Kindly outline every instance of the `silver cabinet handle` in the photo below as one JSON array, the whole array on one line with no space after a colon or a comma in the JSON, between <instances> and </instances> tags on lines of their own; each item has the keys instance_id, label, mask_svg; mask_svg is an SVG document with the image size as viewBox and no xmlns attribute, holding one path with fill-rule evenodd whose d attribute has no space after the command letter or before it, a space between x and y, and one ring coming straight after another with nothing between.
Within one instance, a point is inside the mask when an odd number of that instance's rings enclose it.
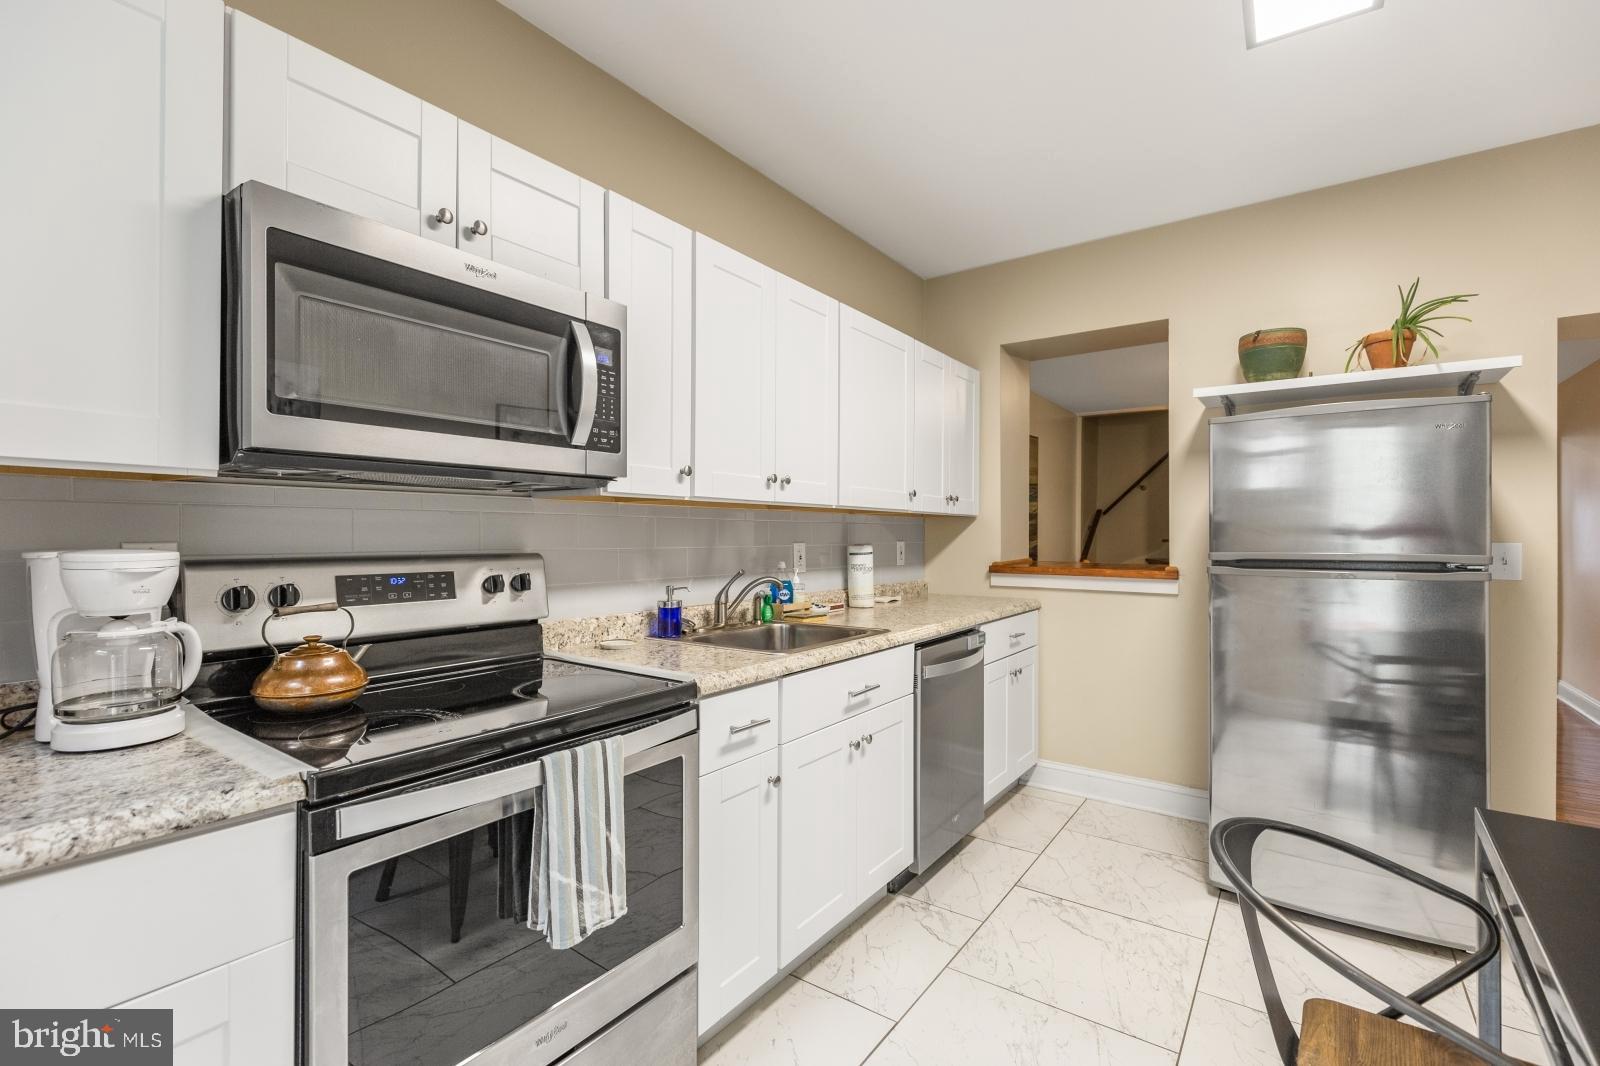
<instances>
[{"instance_id":1,"label":"silver cabinet handle","mask_svg":"<svg viewBox=\"0 0 1600 1066\"><path fill-rule=\"evenodd\" d=\"M777 787L781 784L781 775L772 775L767 778L768 786Z\"/></svg>"},{"instance_id":2,"label":"silver cabinet handle","mask_svg":"<svg viewBox=\"0 0 1600 1066\"><path fill-rule=\"evenodd\" d=\"M778 475L775 473L767 475L766 484L770 489L778 480Z\"/></svg>"},{"instance_id":3,"label":"silver cabinet handle","mask_svg":"<svg viewBox=\"0 0 1600 1066\"><path fill-rule=\"evenodd\" d=\"M847 691L847 698L854 699L876 690L882 686L878 683L870 683L859 690Z\"/></svg>"},{"instance_id":4,"label":"silver cabinet handle","mask_svg":"<svg viewBox=\"0 0 1600 1066\"><path fill-rule=\"evenodd\" d=\"M870 745L873 742L875 734L867 734L862 738L865 743Z\"/></svg>"},{"instance_id":5,"label":"silver cabinet handle","mask_svg":"<svg viewBox=\"0 0 1600 1066\"><path fill-rule=\"evenodd\" d=\"M953 497L953 502L959 503L961 498L958 494Z\"/></svg>"},{"instance_id":6,"label":"silver cabinet handle","mask_svg":"<svg viewBox=\"0 0 1600 1066\"><path fill-rule=\"evenodd\" d=\"M455 219L455 216L452 210L447 207L441 207L431 219L440 225L452 225Z\"/></svg>"},{"instance_id":7,"label":"silver cabinet handle","mask_svg":"<svg viewBox=\"0 0 1600 1066\"><path fill-rule=\"evenodd\" d=\"M914 500L918 494L916 489L912 489L909 493L909 497Z\"/></svg>"},{"instance_id":8,"label":"silver cabinet handle","mask_svg":"<svg viewBox=\"0 0 1600 1066\"><path fill-rule=\"evenodd\" d=\"M479 237L487 235L489 231L488 225L483 219L478 219L473 222L471 226L467 227L466 231L469 236L475 236Z\"/></svg>"},{"instance_id":9,"label":"silver cabinet handle","mask_svg":"<svg viewBox=\"0 0 1600 1066\"><path fill-rule=\"evenodd\" d=\"M849 742L850 747L854 750L860 751L863 742L859 738Z\"/></svg>"},{"instance_id":10,"label":"silver cabinet handle","mask_svg":"<svg viewBox=\"0 0 1600 1066\"><path fill-rule=\"evenodd\" d=\"M792 479L789 475L784 475L779 482L780 487L786 487L792 483Z\"/></svg>"},{"instance_id":11,"label":"silver cabinet handle","mask_svg":"<svg viewBox=\"0 0 1600 1066\"><path fill-rule=\"evenodd\" d=\"M1026 631L1021 631L1017 632L1009 633L1009 639L1014 640L1020 639L1026 636Z\"/></svg>"},{"instance_id":12,"label":"silver cabinet handle","mask_svg":"<svg viewBox=\"0 0 1600 1066\"><path fill-rule=\"evenodd\" d=\"M678 472L680 477L689 477L693 475L693 469L692 465L684 465Z\"/></svg>"},{"instance_id":13,"label":"silver cabinet handle","mask_svg":"<svg viewBox=\"0 0 1600 1066\"><path fill-rule=\"evenodd\" d=\"M732 726L729 727L730 736L751 730L771 723L772 719L769 717L765 718L755 719L742 725Z\"/></svg>"}]
</instances>

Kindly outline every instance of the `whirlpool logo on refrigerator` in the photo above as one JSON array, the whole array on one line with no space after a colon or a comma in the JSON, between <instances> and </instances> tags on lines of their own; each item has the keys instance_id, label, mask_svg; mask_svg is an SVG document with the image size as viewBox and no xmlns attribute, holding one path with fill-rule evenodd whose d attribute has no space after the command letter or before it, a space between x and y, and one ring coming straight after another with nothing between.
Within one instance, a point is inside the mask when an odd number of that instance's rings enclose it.
<instances>
[{"instance_id":1,"label":"whirlpool logo on refrigerator","mask_svg":"<svg viewBox=\"0 0 1600 1066\"><path fill-rule=\"evenodd\" d=\"M71 1062L128 1066L173 1066L173 1010L152 1009L66 1011L38 1010L0 1010L0 1066L28 1066L39 1063Z\"/></svg>"}]
</instances>

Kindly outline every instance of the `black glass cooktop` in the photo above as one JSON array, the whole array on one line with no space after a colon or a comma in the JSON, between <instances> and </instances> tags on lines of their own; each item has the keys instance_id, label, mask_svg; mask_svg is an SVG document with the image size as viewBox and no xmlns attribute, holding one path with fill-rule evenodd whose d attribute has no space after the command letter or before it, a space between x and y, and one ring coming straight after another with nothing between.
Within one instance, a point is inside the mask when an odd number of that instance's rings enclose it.
<instances>
[{"instance_id":1,"label":"black glass cooktop","mask_svg":"<svg viewBox=\"0 0 1600 1066\"><path fill-rule=\"evenodd\" d=\"M306 764L308 798L313 802L340 798L600 731L678 707L695 698L693 683L668 681L544 657L373 684L353 705L307 716L264 712L246 698L220 701L204 707L213 718Z\"/></svg>"}]
</instances>

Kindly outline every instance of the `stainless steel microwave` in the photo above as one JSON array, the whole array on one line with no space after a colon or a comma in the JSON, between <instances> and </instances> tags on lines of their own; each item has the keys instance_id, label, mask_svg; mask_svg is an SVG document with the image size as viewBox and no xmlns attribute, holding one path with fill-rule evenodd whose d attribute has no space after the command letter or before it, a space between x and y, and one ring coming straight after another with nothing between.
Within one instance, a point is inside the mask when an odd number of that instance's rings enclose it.
<instances>
[{"instance_id":1,"label":"stainless steel microwave","mask_svg":"<svg viewBox=\"0 0 1600 1066\"><path fill-rule=\"evenodd\" d=\"M226 475L505 491L553 491L596 487L624 473L625 310L623 306L256 182L234 189L225 199L225 269L221 472Z\"/></svg>"}]
</instances>

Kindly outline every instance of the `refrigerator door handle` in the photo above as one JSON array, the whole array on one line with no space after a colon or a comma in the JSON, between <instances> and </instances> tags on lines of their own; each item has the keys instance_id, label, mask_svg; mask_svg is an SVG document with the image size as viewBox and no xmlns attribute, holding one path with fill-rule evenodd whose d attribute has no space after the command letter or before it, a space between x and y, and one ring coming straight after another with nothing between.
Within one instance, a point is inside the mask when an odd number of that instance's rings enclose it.
<instances>
[{"instance_id":1,"label":"refrigerator door handle","mask_svg":"<svg viewBox=\"0 0 1600 1066\"><path fill-rule=\"evenodd\" d=\"M1328 579L1460 582L1487 582L1491 576L1486 568L1471 568L1419 571L1396 570L1336 569L1231 566L1214 562L1208 566L1208 573L1222 575L1240 575L1277 576Z\"/></svg>"}]
</instances>

